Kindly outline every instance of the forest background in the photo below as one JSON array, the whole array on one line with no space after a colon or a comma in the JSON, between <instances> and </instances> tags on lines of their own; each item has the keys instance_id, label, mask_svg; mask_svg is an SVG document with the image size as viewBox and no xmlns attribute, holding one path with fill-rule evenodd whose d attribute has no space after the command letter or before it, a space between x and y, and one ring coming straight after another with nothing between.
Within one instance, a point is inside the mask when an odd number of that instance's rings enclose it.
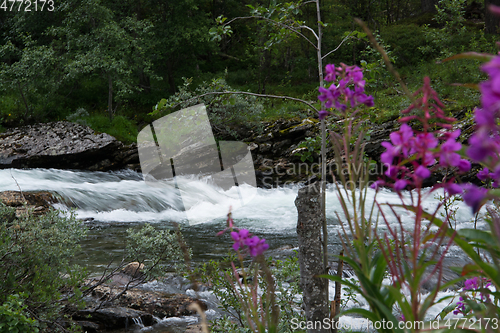
<instances>
[{"instance_id":1,"label":"forest background","mask_svg":"<svg viewBox=\"0 0 500 333\"><path fill-rule=\"evenodd\" d=\"M179 93L236 90L265 94L288 95L318 104L318 75L316 50L301 37L267 20L250 18L252 8L262 6L270 9L269 16L272 20L283 14L282 7L293 14L291 19L312 26L316 26L316 8L306 2L219 0L124 0L47 0L43 9L27 11L27 2L0 1L0 131L16 126L56 120L72 120L91 126L94 130L108 133L127 143L136 140L137 130L161 115L149 115L160 100ZM412 91L419 87L425 75L430 75L432 83L451 113L470 113L479 103L479 92L451 83L477 83L485 78L474 59L438 63L442 59L461 52L471 51L496 53L497 21L485 13L485 6L499 1L441 0L327 0L320 2L323 22L323 50L339 49L325 57L322 63L342 63L362 65L367 81L367 93L374 96L376 103L367 116L376 124L397 118L410 102L387 71L377 52L372 49L366 36L353 21L356 16L368 24ZM212 112L232 113L227 117L219 115L211 119L230 127L292 117L316 116L303 104L287 101L261 99L252 103L262 104L257 108L236 102L232 96L217 96L210 102L222 106ZM229 19L243 17L232 22L229 34L218 35L216 19L222 15ZM312 32L302 29L303 35L312 37Z\"/></svg>"}]
</instances>

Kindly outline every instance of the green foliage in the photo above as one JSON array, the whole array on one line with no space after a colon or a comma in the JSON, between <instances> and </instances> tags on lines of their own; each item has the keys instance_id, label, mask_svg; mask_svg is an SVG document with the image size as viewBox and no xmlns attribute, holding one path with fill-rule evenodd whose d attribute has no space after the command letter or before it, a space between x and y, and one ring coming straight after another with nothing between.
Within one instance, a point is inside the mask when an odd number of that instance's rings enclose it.
<instances>
[{"instance_id":1,"label":"green foliage","mask_svg":"<svg viewBox=\"0 0 500 333\"><path fill-rule=\"evenodd\" d=\"M60 300L62 290L68 293L78 294L78 288L84 277L84 271L79 267L72 265L72 260L80 248L78 243L85 235L85 230L72 213L67 217L62 216L60 211L50 210L46 215L34 216L28 211L16 218L14 209L0 204L0 269L4 272L0 277L0 302L4 303L9 301L9 295L22 294L27 295L23 303L40 318L53 319L62 307Z\"/></svg>"},{"instance_id":2,"label":"green foliage","mask_svg":"<svg viewBox=\"0 0 500 333\"><path fill-rule=\"evenodd\" d=\"M321 149L321 136L318 136L314 138L310 137L306 137L304 141L301 142L298 146L298 148L304 148L306 149L302 149L295 154L300 157L301 161L304 162L306 161L313 162L319 153Z\"/></svg>"},{"instance_id":3,"label":"green foliage","mask_svg":"<svg viewBox=\"0 0 500 333\"><path fill-rule=\"evenodd\" d=\"M65 119L90 127L97 132L106 133L125 143L129 143L136 142L137 138L137 127L134 121L130 120L123 116L116 116L110 121L109 117L102 114L90 114L83 108L79 108Z\"/></svg>"},{"instance_id":4,"label":"green foliage","mask_svg":"<svg viewBox=\"0 0 500 333\"><path fill-rule=\"evenodd\" d=\"M236 259L233 255L221 262L212 260L198 268L195 272L199 277L203 283L208 283L212 285L212 290L214 294L218 299L220 303L220 307L229 315L224 318L212 322L211 327L212 332L239 332L243 333L252 332L247 325L245 315L243 311L241 303L235 290L228 277L235 278L232 269L225 264ZM293 332L291 322L292 318L298 318L299 320L305 320L303 311L301 309L301 301L297 302L296 295L301 292L299 284L299 266L297 257L292 257L283 261L279 260L276 261L272 270L275 279L276 293L276 301L280 309L280 321L277 331L281 333ZM265 279L259 277L259 286L264 294L268 291ZM270 258L267 265L271 264ZM246 268L250 271L252 267Z\"/></svg>"},{"instance_id":5,"label":"green foliage","mask_svg":"<svg viewBox=\"0 0 500 333\"><path fill-rule=\"evenodd\" d=\"M36 326L36 321L30 318L26 317L25 311L26 307L23 299L27 296L25 295L13 294L15 295L9 295L4 303L0 307L0 332L25 333L36 333L40 331Z\"/></svg>"},{"instance_id":6,"label":"green foliage","mask_svg":"<svg viewBox=\"0 0 500 333\"><path fill-rule=\"evenodd\" d=\"M130 260L137 261L144 264L147 268L147 278L151 278L160 276L169 270L174 269L181 272L184 268L184 254L181 248L180 244L184 242L181 233L176 233L169 230L157 230L149 224L145 224L140 230L128 229L127 255ZM192 254L188 251L189 257Z\"/></svg>"},{"instance_id":7,"label":"green foliage","mask_svg":"<svg viewBox=\"0 0 500 333\"><path fill-rule=\"evenodd\" d=\"M440 0L435 7L437 12L434 18L439 25L444 25L445 30L451 33L456 33L461 31L465 21L464 15L465 13L466 0Z\"/></svg>"},{"instance_id":8,"label":"green foliage","mask_svg":"<svg viewBox=\"0 0 500 333\"><path fill-rule=\"evenodd\" d=\"M263 106L258 102L256 97L247 95L231 94L211 95L210 92L228 92L235 91L226 82L223 78L214 79L210 82L204 82L195 89L191 90L192 79L183 78L185 83L181 86L177 88L180 90L174 95L167 99L162 99L153 109L153 115L161 113L166 114L173 112L175 107L185 108L194 105L202 103L206 105L209 118L213 127L224 135L240 138L235 126L246 126L248 121L255 121L259 120L259 115L263 110ZM205 94L207 95L202 97L196 97Z\"/></svg>"}]
</instances>

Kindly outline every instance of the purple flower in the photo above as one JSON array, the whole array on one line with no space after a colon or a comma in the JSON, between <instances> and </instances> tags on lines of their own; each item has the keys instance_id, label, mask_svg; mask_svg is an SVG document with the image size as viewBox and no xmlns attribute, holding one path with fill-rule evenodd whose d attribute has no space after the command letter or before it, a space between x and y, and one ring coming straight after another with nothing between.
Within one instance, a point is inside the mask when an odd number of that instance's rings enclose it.
<instances>
[{"instance_id":1,"label":"purple flower","mask_svg":"<svg viewBox=\"0 0 500 333\"><path fill-rule=\"evenodd\" d=\"M483 168L482 170L477 173L477 178L481 180L481 181L485 181L492 177L491 176L491 175L488 168Z\"/></svg>"},{"instance_id":2,"label":"purple flower","mask_svg":"<svg viewBox=\"0 0 500 333\"><path fill-rule=\"evenodd\" d=\"M413 132L410 126L403 124L397 132L391 132L390 137L392 144L388 142L383 142L380 144L388 150L381 154L381 161L384 163L389 165L392 164L394 157L395 157L402 153L405 158L408 157L411 147L412 149Z\"/></svg>"},{"instance_id":3,"label":"purple flower","mask_svg":"<svg viewBox=\"0 0 500 333\"><path fill-rule=\"evenodd\" d=\"M345 64L341 64L339 68L332 64L330 64L325 66L325 81L334 81L328 88L320 87L318 99L325 104L325 108L328 109L333 107L343 112L348 108L347 101L350 103L350 107L354 108L362 104L369 106L373 106L373 96L367 96L364 92L365 81L363 79L363 74L361 69L356 66L346 66ZM337 84L334 83L338 76L340 78Z\"/></svg>"},{"instance_id":4,"label":"purple flower","mask_svg":"<svg viewBox=\"0 0 500 333\"><path fill-rule=\"evenodd\" d=\"M326 118L326 117L332 113L329 112L324 110L320 110L318 116L320 120L322 120Z\"/></svg>"},{"instance_id":5,"label":"purple flower","mask_svg":"<svg viewBox=\"0 0 500 333\"><path fill-rule=\"evenodd\" d=\"M460 133L460 130L457 130L441 145L439 155L440 165L447 167L455 167L459 165L461 158L459 154L455 153L456 151L460 150L462 146L461 143L455 141L456 137L458 137Z\"/></svg>"},{"instance_id":6,"label":"purple flower","mask_svg":"<svg viewBox=\"0 0 500 333\"><path fill-rule=\"evenodd\" d=\"M478 277L473 277L475 278L467 279L464 284L463 290L474 290L478 288Z\"/></svg>"},{"instance_id":7,"label":"purple flower","mask_svg":"<svg viewBox=\"0 0 500 333\"><path fill-rule=\"evenodd\" d=\"M482 202L486 197L487 193L487 189L478 187L474 185L469 183L470 184L465 184L463 187L466 192L463 196L463 199L467 205L471 207L474 214L479 210L482 204Z\"/></svg>"},{"instance_id":8,"label":"purple flower","mask_svg":"<svg viewBox=\"0 0 500 333\"><path fill-rule=\"evenodd\" d=\"M241 247L243 247L250 234L248 230L246 229L240 229L239 232L231 232L231 236L235 242L233 245L233 249L236 251Z\"/></svg>"},{"instance_id":9,"label":"purple flower","mask_svg":"<svg viewBox=\"0 0 500 333\"><path fill-rule=\"evenodd\" d=\"M498 152L499 145L492 136L488 134L486 130L479 129L469 140L469 147L467 150L467 154L473 161L478 162L484 161L488 156L493 155Z\"/></svg>"},{"instance_id":10,"label":"purple flower","mask_svg":"<svg viewBox=\"0 0 500 333\"><path fill-rule=\"evenodd\" d=\"M401 191L402 190L406 187L407 183L407 181L403 179L400 179L396 181L394 185L394 189L397 191Z\"/></svg>"},{"instance_id":11,"label":"purple flower","mask_svg":"<svg viewBox=\"0 0 500 333\"><path fill-rule=\"evenodd\" d=\"M378 180L374 182L370 185L370 188L377 190L381 187L379 186L382 186L386 183L382 180Z\"/></svg>"},{"instance_id":12,"label":"purple flower","mask_svg":"<svg viewBox=\"0 0 500 333\"><path fill-rule=\"evenodd\" d=\"M424 179L429 177L431 174L431 173L427 168L422 165L419 165L415 171L415 175L420 178Z\"/></svg>"},{"instance_id":13,"label":"purple flower","mask_svg":"<svg viewBox=\"0 0 500 333\"><path fill-rule=\"evenodd\" d=\"M445 183L444 189L450 194L448 195L453 195L458 194L463 192L463 190L461 186L455 183L447 183L446 185Z\"/></svg>"},{"instance_id":14,"label":"purple flower","mask_svg":"<svg viewBox=\"0 0 500 333\"><path fill-rule=\"evenodd\" d=\"M231 232L231 236L235 243L233 244L233 248L236 252L241 248L247 247L249 251L251 256L255 257L262 254L266 250L270 247L265 241L265 239L261 239L257 236L251 236L251 233L246 229L240 229L239 232Z\"/></svg>"},{"instance_id":15,"label":"purple flower","mask_svg":"<svg viewBox=\"0 0 500 333\"><path fill-rule=\"evenodd\" d=\"M492 112L486 109L476 109L474 113L475 117L475 121L478 126L484 127L484 126L489 128L493 127L494 128L496 124L494 111Z\"/></svg>"},{"instance_id":16,"label":"purple flower","mask_svg":"<svg viewBox=\"0 0 500 333\"><path fill-rule=\"evenodd\" d=\"M325 70L326 74L324 80L327 81L335 81L336 79L335 65L331 64L329 64L325 66Z\"/></svg>"},{"instance_id":17,"label":"purple flower","mask_svg":"<svg viewBox=\"0 0 500 333\"><path fill-rule=\"evenodd\" d=\"M251 256L256 257L262 254L263 254L263 252L269 248L269 246L265 241L265 239L259 239L259 237L255 236L246 240L246 245L248 246L249 250Z\"/></svg>"}]
</instances>

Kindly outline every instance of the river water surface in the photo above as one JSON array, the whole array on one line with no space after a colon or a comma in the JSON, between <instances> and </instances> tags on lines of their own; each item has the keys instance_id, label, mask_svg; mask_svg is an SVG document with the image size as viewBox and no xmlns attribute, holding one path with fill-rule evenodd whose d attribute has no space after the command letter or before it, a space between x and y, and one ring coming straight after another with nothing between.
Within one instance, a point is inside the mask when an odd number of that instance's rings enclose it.
<instances>
[{"instance_id":1,"label":"river water surface","mask_svg":"<svg viewBox=\"0 0 500 333\"><path fill-rule=\"evenodd\" d=\"M233 195L234 188L225 192L215 188L201 178L185 178L177 180L190 183L182 193L182 200L174 184L166 182L164 187L150 187L143 180L142 174L129 170L124 170L113 172L96 172L43 169L20 170L16 169L0 169L0 191L11 190L35 191L40 190L53 192L61 201L55 207L64 210L74 209L78 218L83 219L90 228L89 237L82 244L83 252L78 260L97 273L110 262L112 256L118 262L125 245L125 237L127 228L139 228L147 222L158 228L172 228L172 222L179 223L188 244L193 249L193 261L200 261L220 257L228 253L232 243L227 235L222 237L216 236L217 232L225 228L226 222L226 215L230 208L224 198ZM297 195L298 185L284 188L266 189L257 189L257 194L248 204L232 212L236 226L247 228L253 233L266 239L270 245L270 249L276 251L285 247L296 247L298 243L296 235L297 211L294 202ZM336 212L343 216L334 185L327 187L327 218L329 235L330 253L337 253L340 248L338 233L342 230L337 217ZM458 201L457 228L471 228L473 216L469 208ZM401 200L397 194L387 189L381 189L377 195L377 202L399 204ZM397 210L404 227L412 228L413 215L403 210ZM193 225L188 223L182 202L189 201L189 209L197 222L204 221ZM432 192L424 203L425 208L430 210L439 203ZM386 214L388 225L398 226L397 218L387 208ZM382 233L387 228L385 222L381 220L378 224L378 232ZM368 203L372 202L376 191L368 189ZM449 255L460 255L458 249L452 246ZM404 192L403 197L408 201L411 192ZM209 219L215 212L220 215L220 218ZM252 190L242 185L240 191ZM479 228L484 227L484 222L479 222Z\"/></svg>"}]
</instances>

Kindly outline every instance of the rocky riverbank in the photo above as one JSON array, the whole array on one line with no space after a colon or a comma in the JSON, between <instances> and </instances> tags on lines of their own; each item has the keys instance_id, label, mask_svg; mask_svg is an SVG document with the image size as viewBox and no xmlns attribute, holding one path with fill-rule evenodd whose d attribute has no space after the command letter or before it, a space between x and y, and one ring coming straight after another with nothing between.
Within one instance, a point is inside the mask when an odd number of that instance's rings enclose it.
<instances>
[{"instance_id":1,"label":"rocky riverbank","mask_svg":"<svg viewBox=\"0 0 500 333\"><path fill-rule=\"evenodd\" d=\"M15 128L0 134L0 168L50 168L104 171L128 168L140 171L139 157L136 144L125 145L106 133L96 133L88 127L73 123L62 121ZM280 120L274 122L261 124L260 129L243 128L237 133L248 146L253 158L258 186L270 188L298 182L311 183L318 179L319 169L318 161L320 125L319 121L313 118ZM384 150L380 143L388 140L391 132L397 130L400 125L396 119L383 124L371 126L368 132L365 153L368 158L376 163L371 175L374 180L383 173L384 169L379 160L381 154ZM454 126L462 130L461 142L466 142L473 128L472 119L466 118L465 113L457 116L461 119ZM336 170L332 148L327 146L327 170ZM478 166L474 166L467 175L462 176L462 181L476 181ZM429 180L427 185L431 185L444 177L443 170L437 170ZM334 130L341 125L335 120L328 120L327 128ZM234 140L234 138L224 137L225 140ZM330 174L327 180L332 181Z\"/></svg>"}]
</instances>

